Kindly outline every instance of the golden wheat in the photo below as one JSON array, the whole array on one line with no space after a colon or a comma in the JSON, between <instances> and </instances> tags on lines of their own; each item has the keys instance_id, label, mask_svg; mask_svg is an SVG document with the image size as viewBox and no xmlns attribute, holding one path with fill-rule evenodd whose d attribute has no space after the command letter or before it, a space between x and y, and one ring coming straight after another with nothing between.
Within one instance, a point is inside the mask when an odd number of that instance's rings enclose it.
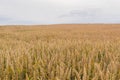
<instances>
[{"instance_id":1,"label":"golden wheat","mask_svg":"<svg viewBox=\"0 0 120 80\"><path fill-rule=\"evenodd\" d=\"M120 25L104 25L100 24L102 25L61 25L39 26L10 26L0 27L0 80L120 80Z\"/></svg>"}]
</instances>

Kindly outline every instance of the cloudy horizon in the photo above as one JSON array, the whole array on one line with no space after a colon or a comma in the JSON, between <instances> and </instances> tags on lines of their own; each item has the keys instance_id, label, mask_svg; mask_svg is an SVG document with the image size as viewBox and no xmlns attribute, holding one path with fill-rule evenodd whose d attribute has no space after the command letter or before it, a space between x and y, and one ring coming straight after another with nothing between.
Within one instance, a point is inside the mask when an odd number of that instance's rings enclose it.
<instances>
[{"instance_id":1,"label":"cloudy horizon","mask_svg":"<svg viewBox=\"0 0 120 80\"><path fill-rule=\"evenodd\" d=\"M11 25L18 24L53 24L70 23L120 23L120 4L119 6L120 1L118 0L0 0L0 24L2 25L6 24L4 25L13 24Z\"/></svg>"}]
</instances>

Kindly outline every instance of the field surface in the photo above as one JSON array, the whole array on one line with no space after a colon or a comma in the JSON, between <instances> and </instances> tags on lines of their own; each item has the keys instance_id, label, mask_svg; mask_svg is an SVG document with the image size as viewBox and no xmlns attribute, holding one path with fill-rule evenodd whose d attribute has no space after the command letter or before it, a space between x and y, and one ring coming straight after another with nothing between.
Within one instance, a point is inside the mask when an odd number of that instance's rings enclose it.
<instances>
[{"instance_id":1,"label":"field surface","mask_svg":"<svg viewBox=\"0 0 120 80\"><path fill-rule=\"evenodd\" d=\"M72 25L65 25L33 26L0 26L0 80L120 80L120 25L109 25L102 24L96 25L89 24L85 25L74 25L70 24Z\"/></svg>"}]
</instances>

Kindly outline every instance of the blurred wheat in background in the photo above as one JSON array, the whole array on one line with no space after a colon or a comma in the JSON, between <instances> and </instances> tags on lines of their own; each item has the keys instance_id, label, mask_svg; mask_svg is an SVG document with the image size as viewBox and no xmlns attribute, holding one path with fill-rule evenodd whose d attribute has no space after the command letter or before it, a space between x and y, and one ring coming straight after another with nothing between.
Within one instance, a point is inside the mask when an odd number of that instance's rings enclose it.
<instances>
[{"instance_id":1,"label":"blurred wheat in background","mask_svg":"<svg viewBox=\"0 0 120 80\"><path fill-rule=\"evenodd\" d=\"M0 80L120 80L120 25L51 25L49 26L27 26L29 27L21 26L13 26L0 27Z\"/></svg>"}]
</instances>

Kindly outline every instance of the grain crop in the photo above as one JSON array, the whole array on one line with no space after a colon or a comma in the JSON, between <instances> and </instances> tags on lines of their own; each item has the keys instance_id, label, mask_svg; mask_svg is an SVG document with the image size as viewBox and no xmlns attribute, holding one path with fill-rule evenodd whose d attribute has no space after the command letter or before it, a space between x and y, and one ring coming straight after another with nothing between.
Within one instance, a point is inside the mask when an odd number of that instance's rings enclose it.
<instances>
[{"instance_id":1,"label":"grain crop","mask_svg":"<svg viewBox=\"0 0 120 80\"><path fill-rule=\"evenodd\" d=\"M62 25L45 25L41 26L37 25L26 26L22 25L16 26L0 26L0 80L120 80L120 25L118 24L85 24L77 25L73 24L69 25L66 24Z\"/></svg>"}]
</instances>

